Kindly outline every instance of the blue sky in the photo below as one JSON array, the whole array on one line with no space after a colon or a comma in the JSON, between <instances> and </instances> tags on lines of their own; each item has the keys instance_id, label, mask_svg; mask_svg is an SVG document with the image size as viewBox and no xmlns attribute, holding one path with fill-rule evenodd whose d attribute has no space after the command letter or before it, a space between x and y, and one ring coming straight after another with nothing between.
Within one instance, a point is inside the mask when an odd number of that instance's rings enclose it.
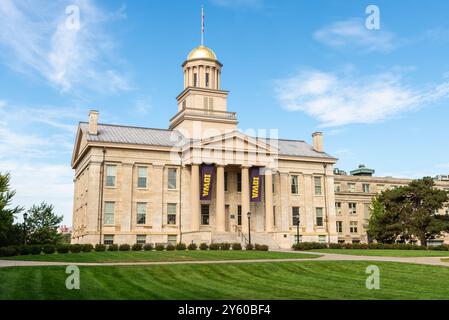
<instances>
[{"instance_id":1,"label":"blue sky","mask_svg":"<svg viewBox=\"0 0 449 320\"><path fill-rule=\"evenodd\" d=\"M212 0L134 1L64 0L53 1L29 0L0 0L0 153L0 171L11 171L13 187L17 190L16 202L26 206L43 201L54 203L67 224L71 223L73 186L70 159L78 121L86 121L89 109L99 109L101 122L108 123L166 128L177 107L175 98L182 89L182 63L191 49L200 43L200 8L204 3L206 14L206 45L214 50L224 65L222 87L230 91L229 110L238 112L241 129L279 129L279 137L310 141L311 132L324 130L326 151L339 158L338 167L348 171L363 163L376 170L377 175L415 178L449 172L448 130L449 108L449 19L449 3L437 0L421 1L328 1ZM380 30L369 30L365 27L366 7L372 3L380 8ZM80 10L81 28L68 31L66 8L75 4Z\"/></svg>"}]
</instances>

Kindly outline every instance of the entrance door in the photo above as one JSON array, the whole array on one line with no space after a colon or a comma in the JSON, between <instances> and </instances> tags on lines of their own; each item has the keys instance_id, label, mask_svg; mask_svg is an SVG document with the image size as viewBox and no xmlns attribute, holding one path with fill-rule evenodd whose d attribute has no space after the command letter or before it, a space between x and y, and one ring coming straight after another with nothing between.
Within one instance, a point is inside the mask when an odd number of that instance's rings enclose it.
<instances>
[{"instance_id":1,"label":"entrance door","mask_svg":"<svg viewBox=\"0 0 449 320\"><path fill-rule=\"evenodd\" d=\"M230 232L230 207L231 206L227 205L225 207L225 230L226 232Z\"/></svg>"}]
</instances>

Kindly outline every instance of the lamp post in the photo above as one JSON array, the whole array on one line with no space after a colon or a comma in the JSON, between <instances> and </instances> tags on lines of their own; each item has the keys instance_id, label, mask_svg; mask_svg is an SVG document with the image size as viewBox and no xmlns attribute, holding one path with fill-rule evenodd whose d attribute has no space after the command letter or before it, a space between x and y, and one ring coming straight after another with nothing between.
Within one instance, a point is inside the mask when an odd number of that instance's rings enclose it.
<instances>
[{"instance_id":1,"label":"lamp post","mask_svg":"<svg viewBox=\"0 0 449 320\"><path fill-rule=\"evenodd\" d=\"M24 233L24 245L26 245L27 241L27 231L26 227L28 215L26 212L23 215L24 221L23 225Z\"/></svg>"},{"instance_id":2,"label":"lamp post","mask_svg":"<svg viewBox=\"0 0 449 320\"><path fill-rule=\"evenodd\" d=\"M251 212L249 212L247 213L248 221L248 233L249 237L248 235L249 244L251 244Z\"/></svg>"},{"instance_id":3,"label":"lamp post","mask_svg":"<svg viewBox=\"0 0 449 320\"><path fill-rule=\"evenodd\" d=\"M298 217L296 225L297 227L297 231L296 240L298 246L299 244L299 230L300 224L300 220Z\"/></svg>"}]
</instances>

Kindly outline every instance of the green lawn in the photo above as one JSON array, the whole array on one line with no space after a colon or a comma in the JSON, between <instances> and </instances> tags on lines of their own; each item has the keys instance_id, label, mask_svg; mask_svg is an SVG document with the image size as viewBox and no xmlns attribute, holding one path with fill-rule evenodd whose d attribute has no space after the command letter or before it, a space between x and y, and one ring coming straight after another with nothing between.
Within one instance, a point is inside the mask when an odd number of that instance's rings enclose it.
<instances>
[{"instance_id":1,"label":"green lawn","mask_svg":"<svg viewBox=\"0 0 449 320\"><path fill-rule=\"evenodd\" d=\"M365 286L366 276L365 269L374 262L315 261L279 262L236 264L176 265L146 266L80 267L81 290L66 290L65 285L65 267L20 267L0 269L0 299L199 299L382 299L449 299L449 268L433 266L380 262L373 263L380 268L380 290L368 290Z\"/></svg>"},{"instance_id":2,"label":"green lawn","mask_svg":"<svg viewBox=\"0 0 449 320\"><path fill-rule=\"evenodd\" d=\"M131 251L127 252L101 252L56 254L50 255L40 255L18 256L7 258L0 258L5 260L34 261L59 262L94 262L98 263L113 262L159 262L182 261L199 261L222 260L244 260L263 259L316 258L320 255L313 255L290 252L236 251L147 251L135 252Z\"/></svg>"},{"instance_id":3,"label":"green lawn","mask_svg":"<svg viewBox=\"0 0 449 320\"><path fill-rule=\"evenodd\" d=\"M449 256L449 251L443 251L421 250L377 250L369 249L371 250L347 249L322 249L318 250L312 250L313 252L330 253L350 255L369 256L397 257L442 257Z\"/></svg>"}]
</instances>

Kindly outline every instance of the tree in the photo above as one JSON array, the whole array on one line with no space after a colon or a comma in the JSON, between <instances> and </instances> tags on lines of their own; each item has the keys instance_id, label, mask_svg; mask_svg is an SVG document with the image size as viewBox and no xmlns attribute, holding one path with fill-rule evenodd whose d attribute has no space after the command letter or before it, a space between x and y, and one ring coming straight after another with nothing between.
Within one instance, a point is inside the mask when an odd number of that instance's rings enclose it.
<instances>
[{"instance_id":1,"label":"tree","mask_svg":"<svg viewBox=\"0 0 449 320\"><path fill-rule=\"evenodd\" d=\"M409 185L382 192L377 198L373 199L372 208L372 215L369 222L368 233L379 242L390 243L395 241L400 237L405 241L410 239L414 236L420 240L422 246L426 246L429 238L440 235L443 231L449 231L449 221L438 216L437 211L443 207L444 203L448 202L448 192L436 189L433 179L427 177L422 179L412 181Z\"/></svg>"},{"instance_id":2,"label":"tree","mask_svg":"<svg viewBox=\"0 0 449 320\"><path fill-rule=\"evenodd\" d=\"M405 196L407 219L405 222L410 233L416 236L421 241L421 245L426 246L428 238L440 235L444 231L449 231L449 223L443 219L439 218L437 211L442 208L444 204L449 200L447 191L436 189L434 181L429 176L420 180L413 180L408 186L404 187L404 192Z\"/></svg>"},{"instance_id":3,"label":"tree","mask_svg":"<svg viewBox=\"0 0 449 320\"><path fill-rule=\"evenodd\" d=\"M18 206L11 208L10 207L12 200L16 193L15 191L10 189L10 176L8 173L4 174L0 173L0 247L3 246L15 244L19 244L17 242L20 237L20 227L14 225L14 221L15 215L23 211L23 208Z\"/></svg>"},{"instance_id":4,"label":"tree","mask_svg":"<svg viewBox=\"0 0 449 320\"><path fill-rule=\"evenodd\" d=\"M368 235L379 242L384 243L394 243L398 237L401 233L401 224L397 222L399 221L399 216L396 211L392 210L386 210L384 203L386 198L388 194L383 193L377 197L373 198L371 206L371 214L369 222L367 231Z\"/></svg>"},{"instance_id":5,"label":"tree","mask_svg":"<svg viewBox=\"0 0 449 320\"><path fill-rule=\"evenodd\" d=\"M34 205L28 210L27 229L28 239L27 239L30 244L56 244L60 243L62 239L61 235L57 231L59 224L63 221L63 216L57 216L54 212L54 206L43 202L39 205Z\"/></svg>"}]
</instances>

